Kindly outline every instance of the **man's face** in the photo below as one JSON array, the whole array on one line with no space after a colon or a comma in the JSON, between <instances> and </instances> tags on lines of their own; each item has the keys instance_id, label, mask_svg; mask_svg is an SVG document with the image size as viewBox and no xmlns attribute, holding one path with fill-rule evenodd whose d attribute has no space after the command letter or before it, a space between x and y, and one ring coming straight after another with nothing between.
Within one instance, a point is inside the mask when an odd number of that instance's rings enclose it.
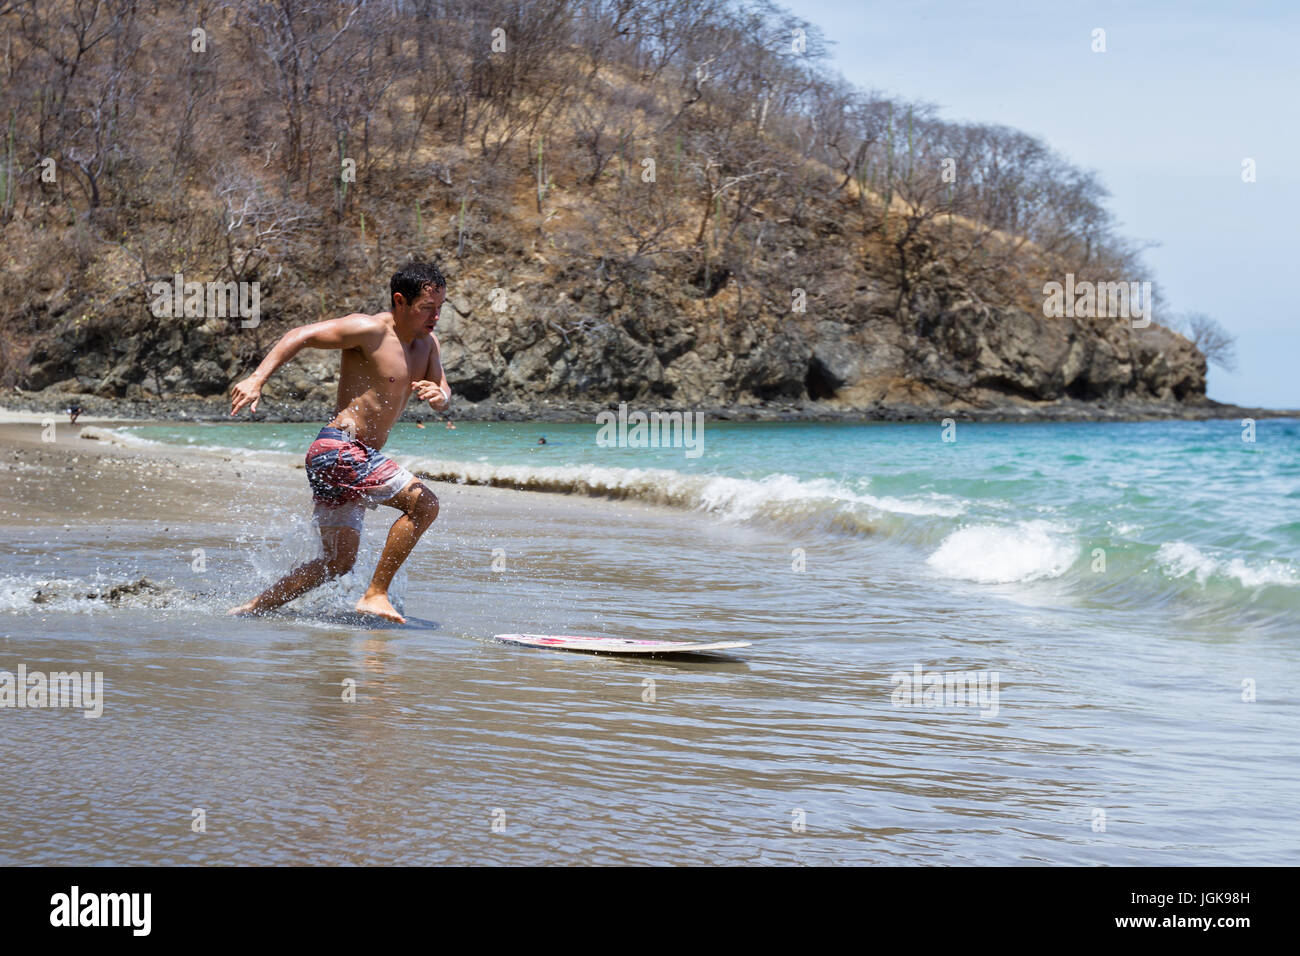
<instances>
[{"instance_id":1,"label":"man's face","mask_svg":"<svg viewBox=\"0 0 1300 956\"><path fill-rule=\"evenodd\" d=\"M432 333L439 319L441 306L446 298L446 289L426 286L419 295L409 306L411 324L416 325L424 331Z\"/></svg>"}]
</instances>

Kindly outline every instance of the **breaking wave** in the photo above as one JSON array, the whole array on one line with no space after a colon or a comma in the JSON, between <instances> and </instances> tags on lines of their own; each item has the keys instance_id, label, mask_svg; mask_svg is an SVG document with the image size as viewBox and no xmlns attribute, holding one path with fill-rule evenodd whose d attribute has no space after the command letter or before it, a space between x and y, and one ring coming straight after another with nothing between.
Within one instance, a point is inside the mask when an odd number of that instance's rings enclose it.
<instances>
[{"instance_id":1,"label":"breaking wave","mask_svg":"<svg viewBox=\"0 0 1300 956\"><path fill-rule=\"evenodd\" d=\"M1188 578L1203 586L1215 579L1234 581L1242 587L1251 590L1269 586L1300 587L1300 573L1290 562L1275 560L1251 564L1239 557L1226 558L1209 555L1187 542L1172 542L1164 545L1156 552L1155 559L1165 574L1172 578Z\"/></svg>"},{"instance_id":2,"label":"breaking wave","mask_svg":"<svg viewBox=\"0 0 1300 956\"><path fill-rule=\"evenodd\" d=\"M79 433L80 440L93 440L123 447L160 447L168 443L161 442L141 437L128 431L94 426L84 426Z\"/></svg>"},{"instance_id":3,"label":"breaking wave","mask_svg":"<svg viewBox=\"0 0 1300 956\"><path fill-rule=\"evenodd\" d=\"M927 561L931 567L948 577L990 584L1022 582L1059 577L1072 566L1079 553L1077 544L1057 528L1043 521L1022 522L1014 527L982 525L960 529L949 534Z\"/></svg>"},{"instance_id":4,"label":"breaking wave","mask_svg":"<svg viewBox=\"0 0 1300 956\"><path fill-rule=\"evenodd\" d=\"M963 514L966 506L956 499L936 494L907 498L871 495L831 479L802 479L786 474L774 474L758 480L714 475L693 475L665 469L630 469L606 467L496 465L487 463L435 462L417 459L408 466L420 477L444 482L635 501L709 513L726 520L744 521L753 519L812 524L843 531L869 533L878 530L878 521L889 515L951 518Z\"/></svg>"}]
</instances>

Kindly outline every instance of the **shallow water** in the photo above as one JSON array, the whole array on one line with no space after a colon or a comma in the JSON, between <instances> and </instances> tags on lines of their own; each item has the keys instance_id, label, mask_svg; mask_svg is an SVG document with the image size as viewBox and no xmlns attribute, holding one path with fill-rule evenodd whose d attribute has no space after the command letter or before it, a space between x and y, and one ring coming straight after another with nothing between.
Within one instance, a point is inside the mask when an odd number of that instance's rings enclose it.
<instances>
[{"instance_id":1,"label":"shallow water","mask_svg":"<svg viewBox=\"0 0 1300 956\"><path fill-rule=\"evenodd\" d=\"M165 500L141 505L132 469L77 469L43 511L23 499L1 517L9 547L0 559L0 668L103 670L104 716L90 721L69 710L0 710L0 751L11 774L0 818L0 862L1026 863L1279 864L1295 862L1300 832L1294 819L1297 661L1296 544L1286 545L1284 503L1294 501L1295 423L1262 423L1256 449L1213 450L1215 424L1242 444L1234 423L1120 426L959 426L957 447L943 447L927 426L718 426L699 462L626 455L673 450L615 449L621 471L674 470L691 494L672 507L440 484L443 512L397 584L408 626L372 629L346 612L365 581L358 573L269 619L234 621L220 614L309 552L304 474L279 464L198 466L160 475ZM495 645L494 632L535 631L754 642L733 655L662 661L597 657ZM494 469L529 467L522 446L544 432L554 467L580 469L589 450L561 426L478 426L507 450L494 452L468 422L456 429L463 461ZM893 675L996 671L998 706L895 707ZM190 430L244 446L311 436L307 425ZM839 434L840 475L778 436ZM1181 541L1217 563L1202 576L1156 555ZM392 512L369 514L361 568L369 569ZM731 429L753 449L708 463ZM729 505L688 480L733 482ZM106 598L106 588L144 577L157 587ZM1091 571L1095 546L1108 547L1108 571ZM206 810L206 833L190 831L197 807ZM356 702L343 701L345 679L356 680Z\"/></svg>"},{"instance_id":2,"label":"shallow water","mask_svg":"<svg viewBox=\"0 0 1300 956\"><path fill-rule=\"evenodd\" d=\"M762 521L795 538L821 531L891 538L923 553L934 579L996 584L1058 579L1074 595L1106 605L1181 599L1232 618L1248 609L1253 619L1276 615L1279 628L1289 632L1300 613L1300 421L1274 418L1244 427L1237 421L1100 424L831 425L816 423L742 424L706 423L702 434L673 431L685 447L604 447L595 424L461 423L455 431L403 423L395 429L387 450L417 471L450 480L638 500L706 513L726 521ZM139 438L269 450L300 456L317 426L303 425L149 426L130 430Z\"/></svg>"}]
</instances>

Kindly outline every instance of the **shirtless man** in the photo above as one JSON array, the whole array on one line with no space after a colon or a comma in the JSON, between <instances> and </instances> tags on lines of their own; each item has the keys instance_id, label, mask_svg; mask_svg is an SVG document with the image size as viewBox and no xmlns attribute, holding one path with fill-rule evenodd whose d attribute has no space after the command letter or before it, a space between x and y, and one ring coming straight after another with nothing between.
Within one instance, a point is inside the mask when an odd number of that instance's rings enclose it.
<instances>
[{"instance_id":1,"label":"shirtless man","mask_svg":"<svg viewBox=\"0 0 1300 956\"><path fill-rule=\"evenodd\" d=\"M356 559L365 509L384 504L403 512L392 527L367 590L355 610L404 624L387 595L392 577L439 512L436 496L411 473L379 452L413 391L435 411L447 409L451 394L440 359L439 341L433 334L446 293L446 280L434 265L412 263L394 275L390 283L391 311L372 315L355 314L292 329L278 341L253 374L232 388L231 416L247 406L255 413L263 384L277 369L304 348L335 349L343 351L335 415L307 451L306 468L315 503L314 521L322 538L323 556L294 569L252 601L232 609L229 614L258 614L279 607L329 579L349 572Z\"/></svg>"}]
</instances>

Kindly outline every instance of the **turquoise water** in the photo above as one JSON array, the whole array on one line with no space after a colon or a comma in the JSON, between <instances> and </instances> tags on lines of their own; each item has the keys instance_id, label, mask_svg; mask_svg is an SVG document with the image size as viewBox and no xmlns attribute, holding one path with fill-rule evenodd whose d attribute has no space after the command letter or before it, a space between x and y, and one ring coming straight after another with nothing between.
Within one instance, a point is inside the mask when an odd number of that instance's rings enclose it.
<instances>
[{"instance_id":1,"label":"turquoise water","mask_svg":"<svg viewBox=\"0 0 1300 956\"><path fill-rule=\"evenodd\" d=\"M601 447L597 424L460 423L456 429L401 423L394 430L385 450L412 469L441 479L640 500L709 515L714 520L776 525L794 536L843 535L892 541L936 579L961 582L1105 607L1177 606L1185 612L1209 615L1226 627L1244 619L1269 631L1293 631L1300 622L1300 422L1282 419L1257 421L1252 443L1239 421L1095 424L923 424L705 423L698 446L688 447ZM137 426L129 431L149 440L302 454L319 426L247 424L200 426Z\"/></svg>"}]
</instances>

